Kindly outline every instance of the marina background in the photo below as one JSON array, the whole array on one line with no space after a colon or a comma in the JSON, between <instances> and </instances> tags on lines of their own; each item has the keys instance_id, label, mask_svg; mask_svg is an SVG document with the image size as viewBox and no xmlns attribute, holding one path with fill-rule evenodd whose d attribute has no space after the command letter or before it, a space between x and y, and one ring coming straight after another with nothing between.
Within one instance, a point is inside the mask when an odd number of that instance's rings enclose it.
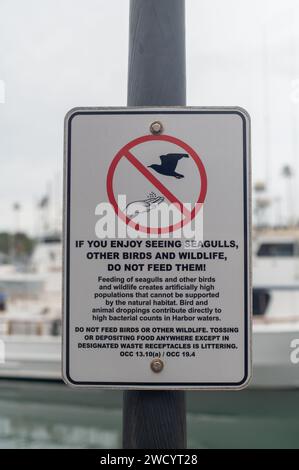
<instances>
[{"instance_id":1,"label":"marina background","mask_svg":"<svg viewBox=\"0 0 299 470\"><path fill-rule=\"evenodd\" d=\"M73 391L61 383L61 260L63 117L69 109L78 105L125 105L126 93L128 18L128 1L70 0L37 1L1 0L0 5L0 42L2 49L0 64L0 153L1 157L0 218L0 337L5 343L6 361L0 367L0 448L85 447L115 448L120 446L121 418L121 392ZM299 229L298 182L299 70L299 4L294 0L256 0L248 1L186 0L188 105L242 105L251 113L253 141L253 260L254 290L253 379L249 389L241 392L192 392L188 394L188 446L198 448L284 447L298 448L299 418L298 414L299 370L296 353L292 363L293 341L299 338Z\"/></svg>"}]
</instances>

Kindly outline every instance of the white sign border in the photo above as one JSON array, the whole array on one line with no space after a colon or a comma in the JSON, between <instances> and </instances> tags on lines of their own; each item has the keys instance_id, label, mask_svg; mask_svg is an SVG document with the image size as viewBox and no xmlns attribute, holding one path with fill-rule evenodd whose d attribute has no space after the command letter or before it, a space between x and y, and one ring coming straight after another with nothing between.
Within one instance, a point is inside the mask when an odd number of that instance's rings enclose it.
<instances>
[{"instance_id":1,"label":"white sign border","mask_svg":"<svg viewBox=\"0 0 299 470\"><path fill-rule=\"evenodd\" d=\"M74 388L93 388L127 390L240 390L248 386L252 373L252 278L251 245L252 222L251 209L251 148L250 137L251 133L250 116L244 108L240 107L178 107L77 107L72 109L66 114L64 124L64 196L63 219L63 291L62 300L63 322L62 349L62 376L65 383ZM206 383L195 382L179 383L127 382L77 382L70 377L69 370L69 285L70 235L69 231L70 223L70 195L71 167L70 163L71 155L71 129L72 119L77 115L89 115L122 114L153 114L157 115L178 114L237 114L242 118L243 126L243 182L244 244L244 313L245 317L244 340L244 366L245 374L243 380L237 383L210 382Z\"/></svg>"}]
</instances>

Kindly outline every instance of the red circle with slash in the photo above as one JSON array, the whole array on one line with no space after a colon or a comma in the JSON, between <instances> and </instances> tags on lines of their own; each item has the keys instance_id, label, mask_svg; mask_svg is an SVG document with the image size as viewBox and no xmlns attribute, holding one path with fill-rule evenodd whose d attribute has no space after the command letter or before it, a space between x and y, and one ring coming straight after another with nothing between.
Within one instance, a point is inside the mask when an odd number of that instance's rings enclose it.
<instances>
[{"instance_id":1,"label":"red circle with slash","mask_svg":"<svg viewBox=\"0 0 299 470\"><path fill-rule=\"evenodd\" d=\"M151 233L159 234L172 232L182 227L194 219L205 199L207 191L207 175L203 164L200 158L193 148L181 140L175 137L167 135L146 135L133 140L120 149L112 161L107 174L107 190L108 198L118 216L128 225L132 228L138 231L150 234ZM179 209L184 217L180 222L166 227L147 227L135 222L126 215L119 207L114 194L113 185L113 178L118 164L122 158L126 158L143 176L153 184L165 198ZM193 160L198 170L200 181L200 189L197 201L191 211L187 210L174 194L167 189L165 185L160 182L133 154L131 151L135 147L148 141L166 141L181 147Z\"/></svg>"}]
</instances>

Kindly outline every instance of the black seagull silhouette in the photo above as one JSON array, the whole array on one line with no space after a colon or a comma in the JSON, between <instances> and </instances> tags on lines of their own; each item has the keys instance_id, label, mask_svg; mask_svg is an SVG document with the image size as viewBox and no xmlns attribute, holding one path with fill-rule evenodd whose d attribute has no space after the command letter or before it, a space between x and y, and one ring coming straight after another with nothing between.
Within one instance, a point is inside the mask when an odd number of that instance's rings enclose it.
<instances>
[{"instance_id":1,"label":"black seagull silhouette","mask_svg":"<svg viewBox=\"0 0 299 470\"><path fill-rule=\"evenodd\" d=\"M168 153L168 154L160 156L161 163L160 165L156 164L149 165L149 168L151 168L157 172L163 175L170 176L172 176L179 179L184 177L185 176L176 172L175 171L178 161L183 158L189 158L188 154L176 153Z\"/></svg>"}]
</instances>

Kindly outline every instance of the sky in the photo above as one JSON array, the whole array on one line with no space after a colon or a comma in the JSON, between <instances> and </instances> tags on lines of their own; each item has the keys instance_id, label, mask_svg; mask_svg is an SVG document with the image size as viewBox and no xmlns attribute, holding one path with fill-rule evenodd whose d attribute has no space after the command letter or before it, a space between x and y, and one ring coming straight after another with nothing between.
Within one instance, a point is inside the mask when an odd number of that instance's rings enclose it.
<instances>
[{"instance_id":1,"label":"sky","mask_svg":"<svg viewBox=\"0 0 299 470\"><path fill-rule=\"evenodd\" d=\"M55 203L50 215L54 225L58 220L61 193L63 150L63 120L67 111L74 106L122 106L126 104L129 0L0 0L0 230L25 230L33 234L40 230L41 214L37 207L39 201L48 192ZM252 144L253 182L262 181L267 185L267 197L273 202L269 218L282 218L292 211L299 216L298 180L299 174L298 158L299 94L299 1L293 0L186 0L187 90L187 104L197 106L239 105L248 109L252 119ZM292 165L295 173L294 178L286 184L281 175L281 169L286 164ZM11 208L17 202L22 206L18 216Z\"/></svg>"}]
</instances>

